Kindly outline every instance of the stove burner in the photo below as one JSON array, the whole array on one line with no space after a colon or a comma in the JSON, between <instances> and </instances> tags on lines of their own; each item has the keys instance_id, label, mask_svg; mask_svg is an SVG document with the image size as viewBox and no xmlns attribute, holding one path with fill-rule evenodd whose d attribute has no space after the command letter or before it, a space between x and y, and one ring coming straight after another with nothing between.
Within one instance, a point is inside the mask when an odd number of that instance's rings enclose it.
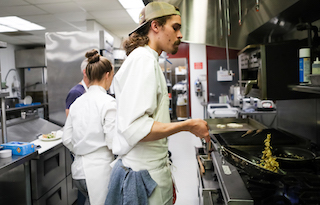
<instances>
[{"instance_id":1,"label":"stove burner","mask_svg":"<svg viewBox=\"0 0 320 205\"><path fill-rule=\"evenodd\" d=\"M306 191L300 195L301 203L301 204L306 205L320 205L320 190L316 191Z\"/></svg>"},{"instance_id":2,"label":"stove burner","mask_svg":"<svg viewBox=\"0 0 320 205\"><path fill-rule=\"evenodd\" d=\"M320 205L320 176L313 173L303 172L290 172L279 180L270 180L270 181L249 176L245 173L243 171L239 170L240 175L245 183L246 187L254 201L255 205L293 205Z\"/></svg>"},{"instance_id":3,"label":"stove burner","mask_svg":"<svg viewBox=\"0 0 320 205\"><path fill-rule=\"evenodd\" d=\"M280 196L272 196L262 200L261 203L261 205L293 205L289 199L288 199L284 196L278 195Z\"/></svg>"}]
</instances>

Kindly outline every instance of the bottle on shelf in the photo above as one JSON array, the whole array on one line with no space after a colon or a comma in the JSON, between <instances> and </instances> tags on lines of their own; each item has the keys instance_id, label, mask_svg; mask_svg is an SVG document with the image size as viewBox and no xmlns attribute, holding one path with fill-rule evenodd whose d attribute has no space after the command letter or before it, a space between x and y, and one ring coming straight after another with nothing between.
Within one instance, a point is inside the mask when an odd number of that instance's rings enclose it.
<instances>
[{"instance_id":1,"label":"bottle on shelf","mask_svg":"<svg viewBox=\"0 0 320 205\"><path fill-rule=\"evenodd\" d=\"M320 74L320 62L318 58L318 56L314 62L313 61L312 68L312 74Z\"/></svg>"}]
</instances>

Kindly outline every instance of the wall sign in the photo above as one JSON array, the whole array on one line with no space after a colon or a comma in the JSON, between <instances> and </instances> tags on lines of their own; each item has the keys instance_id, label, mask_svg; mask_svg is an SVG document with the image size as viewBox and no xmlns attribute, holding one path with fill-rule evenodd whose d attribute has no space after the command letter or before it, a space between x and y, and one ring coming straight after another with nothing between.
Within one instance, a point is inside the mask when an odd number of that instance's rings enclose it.
<instances>
[{"instance_id":1,"label":"wall sign","mask_svg":"<svg viewBox=\"0 0 320 205\"><path fill-rule=\"evenodd\" d=\"M203 69L203 63L201 62L195 62L194 65L194 69Z\"/></svg>"}]
</instances>

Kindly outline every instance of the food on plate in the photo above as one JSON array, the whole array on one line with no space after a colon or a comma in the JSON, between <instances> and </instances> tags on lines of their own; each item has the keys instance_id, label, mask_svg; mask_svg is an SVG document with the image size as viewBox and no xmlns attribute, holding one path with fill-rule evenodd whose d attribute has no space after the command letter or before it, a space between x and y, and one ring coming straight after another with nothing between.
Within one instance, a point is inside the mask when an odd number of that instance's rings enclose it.
<instances>
[{"instance_id":1,"label":"food on plate","mask_svg":"<svg viewBox=\"0 0 320 205\"><path fill-rule=\"evenodd\" d=\"M279 164L276 160L277 158L272 155L272 147L270 142L271 140L271 134L267 134L267 138L264 141L265 147L266 148L262 151L263 155L260 161L259 166L268 170L272 171L276 173L278 173L279 168Z\"/></svg>"},{"instance_id":2,"label":"food on plate","mask_svg":"<svg viewBox=\"0 0 320 205\"><path fill-rule=\"evenodd\" d=\"M42 137L46 139L52 139L56 137L54 133L50 133L48 134L43 134Z\"/></svg>"},{"instance_id":3,"label":"food on plate","mask_svg":"<svg viewBox=\"0 0 320 205\"><path fill-rule=\"evenodd\" d=\"M226 128L226 125L222 124L217 124L216 127L222 129Z\"/></svg>"},{"instance_id":4,"label":"food on plate","mask_svg":"<svg viewBox=\"0 0 320 205\"><path fill-rule=\"evenodd\" d=\"M241 128L244 126L242 124L234 123L229 123L228 122L227 127L232 128Z\"/></svg>"}]
</instances>

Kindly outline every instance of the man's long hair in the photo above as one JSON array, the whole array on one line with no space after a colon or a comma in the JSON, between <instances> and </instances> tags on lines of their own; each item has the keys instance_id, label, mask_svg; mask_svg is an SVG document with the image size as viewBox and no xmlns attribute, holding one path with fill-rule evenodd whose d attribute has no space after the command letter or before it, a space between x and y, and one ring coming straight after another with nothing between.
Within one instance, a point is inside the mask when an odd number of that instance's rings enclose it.
<instances>
[{"instance_id":1,"label":"man's long hair","mask_svg":"<svg viewBox=\"0 0 320 205\"><path fill-rule=\"evenodd\" d=\"M164 26L167 20L167 19L171 18L171 14L170 16L165 16L161 17L151 20L144 26L130 35L128 39L124 41L123 46L123 47L126 52L127 57L132 51L138 47L147 45L149 41L149 40L148 36L147 36L151 26L151 22L154 20L157 21L159 26Z\"/></svg>"}]
</instances>

